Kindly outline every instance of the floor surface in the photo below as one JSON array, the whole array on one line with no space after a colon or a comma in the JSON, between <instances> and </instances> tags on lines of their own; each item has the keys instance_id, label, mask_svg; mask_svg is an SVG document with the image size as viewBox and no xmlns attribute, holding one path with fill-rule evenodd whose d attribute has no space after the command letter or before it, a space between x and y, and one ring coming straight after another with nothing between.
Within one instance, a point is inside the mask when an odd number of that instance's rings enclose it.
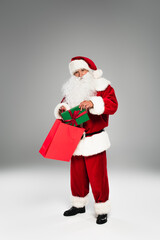
<instances>
[{"instance_id":1,"label":"floor surface","mask_svg":"<svg viewBox=\"0 0 160 240\"><path fill-rule=\"evenodd\" d=\"M160 233L159 229L160 225L160 174L155 171L146 171L122 169L110 170L109 174L110 190L110 197L112 208L107 223L102 225L97 225L95 216L93 196L91 190L89 195L90 201L86 207L86 213L77 215L72 217L64 217L63 212L70 207L69 168L62 169L47 167L28 167L26 168L10 169L0 170L0 177L1 194L0 201L0 239L7 240L11 239L22 240L34 240L73 239L80 239L89 237L92 239L111 239L124 240L139 239L144 240L155 239L160 239Z\"/></svg>"}]
</instances>

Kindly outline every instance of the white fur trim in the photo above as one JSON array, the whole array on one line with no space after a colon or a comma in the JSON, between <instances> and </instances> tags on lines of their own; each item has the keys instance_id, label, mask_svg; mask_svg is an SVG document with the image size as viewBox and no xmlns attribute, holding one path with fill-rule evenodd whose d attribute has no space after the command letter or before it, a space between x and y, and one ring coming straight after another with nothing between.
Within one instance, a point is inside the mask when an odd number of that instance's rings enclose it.
<instances>
[{"instance_id":1,"label":"white fur trim","mask_svg":"<svg viewBox=\"0 0 160 240\"><path fill-rule=\"evenodd\" d=\"M96 134L95 134L91 136L82 138L78 144L73 154L74 155L90 156L91 155L97 154L106 150L111 146L110 141L108 135L106 131L103 131L103 132Z\"/></svg>"},{"instance_id":2,"label":"white fur trim","mask_svg":"<svg viewBox=\"0 0 160 240\"><path fill-rule=\"evenodd\" d=\"M72 206L79 208L84 207L88 202L88 193L85 197L81 197L73 196L72 194L71 198Z\"/></svg>"},{"instance_id":3,"label":"white fur trim","mask_svg":"<svg viewBox=\"0 0 160 240\"><path fill-rule=\"evenodd\" d=\"M88 65L84 60L74 60L70 62L69 65L69 70L71 75L75 73L73 72L75 72L79 69L85 68L83 69L91 70Z\"/></svg>"},{"instance_id":4,"label":"white fur trim","mask_svg":"<svg viewBox=\"0 0 160 240\"><path fill-rule=\"evenodd\" d=\"M90 113L95 115L99 115L103 114L103 113L105 109L105 107L103 99L101 96L93 96L92 98L91 96L89 100L91 100L94 106L92 107L94 108L90 108L89 111Z\"/></svg>"},{"instance_id":5,"label":"white fur trim","mask_svg":"<svg viewBox=\"0 0 160 240\"><path fill-rule=\"evenodd\" d=\"M62 118L59 114L58 112L61 106L63 106L67 109L65 110L69 110L70 108L68 104L66 103L60 103L55 107L54 112L54 114L57 120L58 119L62 119Z\"/></svg>"},{"instance_id":6,"label":"white fur trim","mask_svg":"<svg viewBox=\"0 0 160 240\"><path fill-rule=\"evenodd\" d=\"M95 77L94 82L96 91L101 91L105 90L108 86L109 85L112 83L108 80L104 78L100 78L96 79Z\"/></svg>"},{"instance_id":7,"label":"white fur trim","mask_svg":"<svg viewBox=\"0 0 160 240\"><path fill-rule=\"evenodd\" d=\"M103 75L103 71L100 69L96 69L98 70L94 70L92 74L93 74L94 78L96 78L96 79L101 77Z\"/></svg>"},{"instance_id":8,"label":"white fur trim","mask_svg":"<svg viewBox=\"0 0 160 240\"><path fill-rule=\"evenodd\" d=\"M110 212L111 208L110 200L108 200L105 202L95 203L95 210L96 214L99 214L97 215L102 214L106 214Z\"/></svg>"}]
</instances>

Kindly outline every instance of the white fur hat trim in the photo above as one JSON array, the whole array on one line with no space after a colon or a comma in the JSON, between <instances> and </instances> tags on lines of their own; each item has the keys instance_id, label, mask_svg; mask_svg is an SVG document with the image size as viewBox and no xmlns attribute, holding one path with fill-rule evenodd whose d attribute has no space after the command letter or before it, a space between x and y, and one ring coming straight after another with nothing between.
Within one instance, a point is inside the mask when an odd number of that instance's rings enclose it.
<instances>
[{"instance_id":1,"label":"white fur hat trim","mask_svg":"<svg viewBox=\"0 0 160 240\"><path fill-rule=\"evenodd\" d=\"M75 73L78 69L82 69L83 68L87 70L91 71L91 70L88 65L84 60L74 60L70 62L69 65L69 70L71 75Z\"/></svg>"}]
</instances>

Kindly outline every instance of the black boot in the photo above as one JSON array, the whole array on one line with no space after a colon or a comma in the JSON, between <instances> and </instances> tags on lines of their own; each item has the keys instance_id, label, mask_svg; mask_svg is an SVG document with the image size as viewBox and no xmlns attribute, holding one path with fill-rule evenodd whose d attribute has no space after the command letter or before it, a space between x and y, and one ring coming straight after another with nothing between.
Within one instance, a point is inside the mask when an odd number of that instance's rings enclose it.
<instances>
[{"instance_id":1,"label":"black boot","mask_svg":"<svg viewBox=\"0 0 160 240\"><path fill-rule=\"evenodd\" d=\"M63 215L66 216L71 216L75 215L79 213L84 213L85 211L85 206L81 208L79 208L72 206L69 210L65 211Z\"/></svg>"},{"instance_id":2,"label":"black boot","mask_svg":"<svg viewBox=\"0 0 160 240\"><path fill-rule=\"evenodd\" d=\"M107 222L107 214L101 214L103 215L98 215L96 223L99 224L103 224Z\"/></svg>"}]
</instances>

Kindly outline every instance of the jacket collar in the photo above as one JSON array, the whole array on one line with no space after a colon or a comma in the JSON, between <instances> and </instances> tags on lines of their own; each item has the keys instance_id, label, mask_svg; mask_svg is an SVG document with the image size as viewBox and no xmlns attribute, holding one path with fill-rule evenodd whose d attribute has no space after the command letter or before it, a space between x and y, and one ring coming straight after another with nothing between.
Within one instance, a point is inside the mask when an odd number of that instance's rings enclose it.
<instances>
[{"instance_id":1,"label":"jacket collar","mask_svg":"<svg viewBox=\"0 0 160 240\"><path fill-rule=\"evenodd\" d=\"M94 82L96 91L104 91L108 86L109 85L112 83L108 80L104 78L97 78L99 79L94 79Z\"/></svg>"}]
</instances>

